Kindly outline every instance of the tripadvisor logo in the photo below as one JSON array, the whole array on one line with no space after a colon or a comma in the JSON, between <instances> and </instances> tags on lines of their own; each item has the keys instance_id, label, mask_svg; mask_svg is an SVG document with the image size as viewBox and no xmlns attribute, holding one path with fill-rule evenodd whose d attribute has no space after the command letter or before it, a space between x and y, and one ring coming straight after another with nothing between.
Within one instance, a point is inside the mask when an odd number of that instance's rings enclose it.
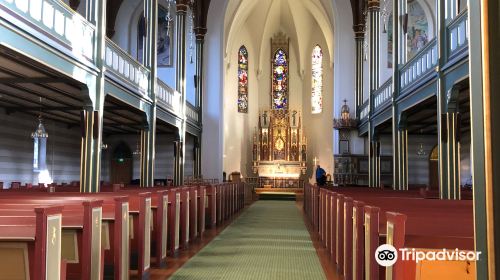
<instances>
[{"instance_id":1,"label":"tripadvisor logo","mask_svg":"<svg viewBox=\"0 0 500 280\"><path fill-rule=\"evenodd\" d=\"M382 266L386 267L394 265L396 262L398 257L398 253L395 247L391 245L387 244L383 244L378 247L375 252L375 259L380 266Z\"/></svg>"},{"instance_id":2,"label":"tripadvisor logo","mask_svg":"<svg viewBox=\"0 0 500 280\"><path fill-rule=\"evenodd\" d=\"M472 262L480 260L481 251L471 251L455 249L453 250L444 248L437 250L420 250L413 248L399 248L399 253L394 246L387 244L383 244L378 247L375 252L375 259L380 266L388 267L394 265L399 258L402 261L413 261L417 263L424 261L463 261Z\"/></svg>"}]
</instances>

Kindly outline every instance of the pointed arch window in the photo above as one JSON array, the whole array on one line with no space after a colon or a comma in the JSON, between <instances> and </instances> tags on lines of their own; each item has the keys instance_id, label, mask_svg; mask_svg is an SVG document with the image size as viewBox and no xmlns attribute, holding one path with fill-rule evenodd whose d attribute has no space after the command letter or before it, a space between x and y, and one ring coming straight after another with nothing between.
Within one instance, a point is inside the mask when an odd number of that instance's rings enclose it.
<instances>
[{"instance_id":1,"label":"pointed arch window","mask_svg":"<svg viewBox=\"0 0 500 280\"><path fill-rule=\"evenodd\" d=\"M322 66L323 58L322 48L318 45L316 45L313 50L312 55L312 83L311 102L312 114L318 114L322 112L322 102L323 72L323 64Z\"/></svg>"},{"instance_id":2,"label":"pointed arch window","mask_svg":"<svg viewBox=\"0 0 500 280\"><path fill-rule=\"evenodd\" d=\"M238 112L243 113L248 113L248 52L245 46L241 46L238 53Z\"/></svg>"},{"instance_id":3,"label":"pointed arch window","mask_svg":"<svg viewBox=\"0 0 500 280\"><path fill-rule=\"evenodd\" d=\"M278 49L275 53L273 61L273 78L272 101L272 109L288 109L288 60L287 53L282 49Z\"/></svg>"}]
</instances>

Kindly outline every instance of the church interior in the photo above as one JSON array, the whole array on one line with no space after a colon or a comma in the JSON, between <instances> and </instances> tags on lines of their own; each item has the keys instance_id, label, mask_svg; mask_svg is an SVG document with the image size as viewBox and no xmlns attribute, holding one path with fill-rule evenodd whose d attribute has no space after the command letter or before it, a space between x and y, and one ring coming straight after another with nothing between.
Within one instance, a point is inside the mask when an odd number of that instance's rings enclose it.
<instances>
[{"instance_id":1,"label":"church interior","mask_svg":"<svg viewBox=\"0 0 500 280\"><path fill-rule=\"evenodd\" d=\"M500 42L500 2L493 0L23 0L0 0L0 280L201 279L306 279L367 280L498 279L500 260L500 165L499 113L492 109L500 104L500 53L494 50Z\"/></svg>"}]
</instances>

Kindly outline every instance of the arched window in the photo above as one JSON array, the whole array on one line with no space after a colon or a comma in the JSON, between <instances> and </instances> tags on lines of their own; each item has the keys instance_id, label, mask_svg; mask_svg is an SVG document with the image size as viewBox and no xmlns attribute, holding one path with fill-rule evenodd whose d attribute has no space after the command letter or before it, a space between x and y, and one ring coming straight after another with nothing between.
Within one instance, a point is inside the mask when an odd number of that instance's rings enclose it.
<instances>
[{"instance_id":1,"label":"arched window","mask_svg":"<svg viewBox=\"0 0 500 280\"><path fill-rule=\"evenodd\" d=\"M408 1L408 20L407 27L408 25L407 40L408 60L412 58L428 43L429 39L429 25L428 20L424 11L421 5L415 0L411 0L413 1Z\"/></svg>"},{"instance_id":2,"label":"arched window","mask_svg":"<svg viewBox=\"0 0 500 280\"><path fill-rule=\"evenodd\" d=\"M321 47L318 45L316 45L313 50L312 55L312 82L311 103L312 113L317 114L322 112L322 88L323 76L322 78L323 71L322 62L323 56Z\"/></svg>"},{"instance_id":3,"label":"arched window","mask_svg":"<svg viewBox=\"0 0 500 280\"><path fill-rule=\"evenodd\" d=\"M248 113L248 52L245 46L241 46L238 53L238 108L238 112L243 113Z\"/></svg>"},{"instance_id":4,"label":"arched window","mask_svg":"<svg viewBox=\"0 0 500 280\"><path fill-rule=\"evenodd\" d=\"M288 109L288 60L286 52L282 49L278 49L275 53L273 63L273 70L272 107L274 109Z\"/></svg>"}]
</instances>

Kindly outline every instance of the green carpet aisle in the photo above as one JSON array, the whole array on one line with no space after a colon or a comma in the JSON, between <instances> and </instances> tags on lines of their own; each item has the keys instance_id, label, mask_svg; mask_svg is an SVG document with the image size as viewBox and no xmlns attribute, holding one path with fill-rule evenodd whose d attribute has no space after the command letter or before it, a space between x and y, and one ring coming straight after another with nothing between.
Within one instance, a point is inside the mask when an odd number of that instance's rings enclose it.
<instances>
[{"instance_id":1,"label":"green carpet aisle","mask_svg":"<svg viewBox=\"0 0 500 280\"><path fill-rule=\"evenodd\" d=\"M305 226L301 215L294 201L258 201L249 208L233 223L174 274L170 279L325 279L324 273L309 234Z\"/></svg>"}]
</instances>

